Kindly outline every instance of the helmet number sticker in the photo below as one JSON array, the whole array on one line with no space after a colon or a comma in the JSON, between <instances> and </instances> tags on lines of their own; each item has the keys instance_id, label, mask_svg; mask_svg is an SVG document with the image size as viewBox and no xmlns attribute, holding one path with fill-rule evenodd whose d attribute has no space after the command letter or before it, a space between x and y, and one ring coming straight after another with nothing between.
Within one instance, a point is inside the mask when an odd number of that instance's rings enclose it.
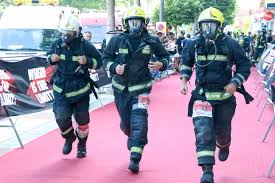
<instances>
[{"instance_id":1,"label":"helmet number sticker","mask_svg":"<svg viewBox=\"0 0 275 183\"><path fill-rule=\"evenodd\" d=\"M206 101L205 101L198 100L194 102L193 109L193 113L192 117L194 118L195 117L208 117L212 118L213 117L212 113L212 109L213 109L210 103Z\"/></svg>"}]
</instances>

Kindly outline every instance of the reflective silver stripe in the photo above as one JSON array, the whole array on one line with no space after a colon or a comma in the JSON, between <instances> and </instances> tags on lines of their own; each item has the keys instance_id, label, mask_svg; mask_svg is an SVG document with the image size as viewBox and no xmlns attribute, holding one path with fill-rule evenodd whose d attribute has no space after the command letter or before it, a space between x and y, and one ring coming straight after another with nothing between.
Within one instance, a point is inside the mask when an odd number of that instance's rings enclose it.
<instances>
[{"instance_id":1,"label":"reflective silver stripe","mask_svg":"<svg viewBox=\"0 0 275 183\"><path fill-rule=\"evenodd\" d=\"M183 70L192 70L192 68L183 64L182 64L180 68L181 72Z\"/></svg>"},{"instance_id":2,"label":"reflective silver stripe","mask_svg":"<svg viewBox=\"0 0 275 183\"><path fill-rule=\"evenodd\" d=\"M180 78L185 78L190 79L191 75L185 74L181 74Z\"/></svg>"},{"instance_id":3,"label":"reflective silver stripe","mask_svg":"<svg viewBox=\"0 0 275 183\"><path fill-rule=\"evenodd\" d=\"M124 90L126 86L122 85L118 83L113 79L112 80L112 85L116 88L123 91Z\"/></svg>"},{"instance_id":4,"label":"reflective silver stripe","mask_svg":"<svg viewBox=\"0 0 275 183\"><path fill-rule=\"evenodd\" d=\"M241 86L242 85L242 81L238 78L235 77L231 79L231 83L233 81L237 82L238 86Z\"/></svg>"},{"instance_id":5,"label":"reflective silver stripe","mask_svg":"<svg viewBox=\"0 0 275 183\"><path fill-rule=\"evenodd\" d=\"M65 57L65 55L63 54L60 55L61 60L66 60Z\"/></svg>"},{"instance_id":6,"label":"reflective silver stripe","mask_svg":"<svg viewBox=\"0 0 275 183\"><path fill-rule=\"evenodd\" d=\"M72 97L76 97L74 96L80 95L88 91L89 89L90 91L90 83L86 83L88 84L84 87L78 90L71 92L65 94L67 98Z\"/></svg>"},{"instance_id":7,"label":"reflective silver stripe","mask_svg":"<svg viewBox=\"0 0 275 183\"><path fill-rule=\"evenodd\" d=\"M131 147L131 152L133 152L137 153L142 154L143 149L139 147Z\"/></svg>"},{"instance_id":8,"label":"reflective silver stripe","mask_svg":"<svg viewBox=\"0 0 275 183\"><path fill-rule=\"evenodd\" d=\"M152 86L152 82L150 80L150 82L143 84L142 84L131 86L128 88L129 92L131 92L135 91L140 90L151 87Z\"/></svg>"},{"instance_id":9,"label":"reflective silver stripe","mask_svg":"<svg viewBox=\"0 0 275 183\"><path fill-rule=\"evenodd\" d=\"M242 74L238 73L235 75L238 76L243 80L244 83L246 80L245 78Z\"/></svg>"},{"instance_id":10,"label":"reflective silver stripe","mask_svg":"<svg viewBox=\"0 0 275 183\"><path fill-rule=\"evenodd\" d=\"M59 93L62 93L63 91L63 89L54 84L53 85L53 90Z\"/></svg>"},{"instance_id":11,"label":"reflective silver stripe","mask_svg":"<svg viewBox=\"0 0 275 183\"><path fill-rule=\"evenodd\" d=\"M93 59L93 65L92 69L96 69L97 67L97 60L93 58L92 61Z\"/></svg>"},{"instance_id":12,"label":"reflective silver stripe","mask_svg":"<svg viewBox=\"0 0 275 183\"><path fill-rule=\"evenodd\" d=\"M109 71L112 64L114 64L114 62L110 62L112 61L108 62L107 67L106 65L106 70L108 70Z\"/></svg>"},{"instance_id":13,"label":"reflective silver stripe","mask_svg":"<svg viewBox=\"0 0 275 183\"><path fill-rule=\"evenodd\" d=\"M78 56L73 56L72 59L72 61L74 61L78 62Z\"/></svg>"},{"instance_id":14,"label":"reflective silver stripe","mask_svg":"<svg viewBox=\"0 0 275 183\"><path fill-rule=\"evenodd\" d=\"M206 99L209 100L224 100L232 96L228 93L224 92L205 92Z\"/></svg>"},{"instance_id":15,"label":"reflective silver stripe","mask_svg":"<svg viewBox=\"0 0 275 183\"><path fill-rule=\"evenodd\" d=\"M123 49L124 48L119 48L119 53L122 54L128 54L128 49L127 48Z\"/></svg>"},{"instance_id":16,"label":"reflective silver stripe","mask_svg":"<svg viewBox=\"0 0 275 183\"><path fill-rule=\"evenodd\" d=\"M48 54L47 59L49 62L51 60L51 56L53 55L49 55Z\"/></svg>"},{"instance_id":17,"label":"reflective silver stripe","mask_svg":"<svg viewBox=\"0 0 275 183\"><path fill-rule=\"evenodd\" d=\"M201 151L197 152L197 158L207 156L214 156L215 154L215 152L214 151L210 151L204 150L206 151Z\"/></svg>"},{"instance_id":18,"label":"reflective silver stripe","mask_svg":"<svg viewBox=\"0 0 275 183\"><path fill-rule=\"evenodd\" d=\"M66 135L67 134L72 130L73 130L73 127L72 126L64 132L61 132L62 135Z\"/></svg>"},{"instance_id":19,"label":"reflective silver stripe","mask_svg":"<svg viewBox=\"0 0 275 183\"><path fill-rule=\"evenodd\" d=\"M200 61L210 61L214 59L215 57L215 61L227 61L228 60L227 56L223 55L215 55L217 56L213 55L208 55L206 60L206 57L204 55L199 55L197 59Z\"/></svg>"}]
</instances>

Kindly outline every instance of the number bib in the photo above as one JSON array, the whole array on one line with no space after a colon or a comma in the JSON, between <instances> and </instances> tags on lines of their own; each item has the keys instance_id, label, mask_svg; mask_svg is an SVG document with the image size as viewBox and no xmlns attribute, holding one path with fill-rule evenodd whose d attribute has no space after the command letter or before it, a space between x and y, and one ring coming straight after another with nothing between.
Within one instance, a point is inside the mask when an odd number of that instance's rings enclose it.
<instances>
[{"instance_id":1,"label":"number bib","mask_svg":"<svg viewBox=\"0 0 275 183\"><path fill-rule=\"evenodd\" d=\"M212 118L213 117L212 113L212 109L213 109L210 103L206 101L202 101L198 100L194 102L193 109L193 113L192 117L194 118L195 117L208 117Z\"/></svg>"}]
</instances>

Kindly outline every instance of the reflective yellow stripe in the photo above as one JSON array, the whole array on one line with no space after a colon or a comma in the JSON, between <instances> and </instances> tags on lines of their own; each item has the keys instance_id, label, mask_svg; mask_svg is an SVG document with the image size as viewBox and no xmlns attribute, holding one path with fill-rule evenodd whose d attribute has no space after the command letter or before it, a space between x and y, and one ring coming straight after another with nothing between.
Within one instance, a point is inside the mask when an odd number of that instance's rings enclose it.
<instances>
[{"instance_id":1,"label":"reflective yellow stripe","mask_svg":"<svg viewBox=\"0 0 275 183\"><path fill-rule=\"evenodd\" d=\"M60 55L61 60L66 60L65 57L65 55L63 54Z\"/></svg>"},{"instance_id":2,"label":"reflective yellow stripe","mask_svg":"<svg viewBox=\"0 0 275 183\"><path fill-rule=\"evenodd\" d=\"M78 56L73 56L72 59L72 61L76 61L77 63L78 59Z\"/></svg>"},{"instance_id":3,"label":"reflective yellow stripe","mask_svg":"<svg viewBox=\"0 0 275 183\"><path fill-rule=\"evenodd\" d=\"M116 88L123 91L125 88L125 86L118 83L113 79L112 80L112 85Z\"/></svg>"},{"instance_id":4,"label":"reflective yellow stripe","mask_svg":"<svg viewBox=\"0 0 275 183\"><path fill-rule=\"evenodd\" d=\"M128 49L125 49L119 48L119 53L122 54L128 54Z\"/></svg>"},{"instance_id":5,"label":"reflective yellow stripe","mask_svg":"<svg viewBox=\"0 0 275 183\"><path fill-rule=\"evenodd\" d=\"M180 68L181 72L183 70L192 70L192 68L188 66L182 64Z\"/></svg>"},{"instance_id":6,"label":"reflective yellow stripe","mask_svg":"<svg viewBox=\"0 0 275 183\"><path fill-rule=\"evenodd\" d=\"M93 65L92 69L96 69L97 67L97 60L96 59L92 59L93 61Z\"/></svg>"},{"instance_id":7,"label":"reflective yellow stripe","mask_svg":"<svg viewBox=\"0 0 275 183\"><path fill-rule=\"evenodd\" d=\"M216 55L216 58L215 55L208 55L206 60L206 57L204 55L200 55L196 58L200 61L210 61L214 59L215 57L215 61L227 61L228 60L227 56L223 55Z\"/></svg>"},{"instance_id":8,"label":"reflective yellow stripe","mask_svg":"<svg viewBox=\"0 0 275 183\"><path fill-rule=\"evenodd\" d=\"M142 84L131 86L128 88L129 92L131 92L135 91L140 90L151 87L152 86L152 82L150 80L150 82L143 84Z\"/></svg>"},{"instance_id":9,"label":"reflective yellow stripe","mask_svg":"<svg viewBox=\"0 0 275 183\"><path fill-rule=\"evenodd\" d=\"M73 131L73 127L70 127L70 128L65 131L66 132L61 132L62 135L64 135L68 134L72 129Z\"/></svg>"},{"instance_id":10,"label":"reflective yellow stripe","mask_svg":"<svg viewBox=\"0 0 275 183\"><path fill-rule=\"evenodd\" d=\"M206 99L209 100L224 100L232 96L228 93L224 92L205 92Z\"/></svg>"},{"instance_id":11,"label":"reflective yellow stripe","mask_svg":"<svg viewBox=\"0 0 275 183\"><path fill-rule=\"evenodd\" d=\"M150 54L150 48L145 48L142 50L142 54Z\"/></svg>"},{"instance_id":12,"label":"reflective yellow stripe","mask_svg":"<svg viewBox=\"0 0 275 183\"><path fill-rule=\"evenodd\" d=\"M109 71L112 64L114 64L114 62L110 62L112 61L108 62L107 67L106 65L106 70L108 70Z\"/></svg>"},{"instance_id":13,"label":"reflective yellow stripe","mask_svg":"<svg viewBox=\"0 0 275 183\"><path fill-rule=\"evenodd\" d=\"M240 77L243 81L244 83L246 81L244 76L242 74L238 73L236 75Z\"/></svg>"},{"instance_id":14,"label":"reflective yellow stripe","mask_svg":"<svg viewBox=\"0 0 275 183\"><path fill-rule=\"evenodd\" d=\"M143 149L139 147L131 147L131 152L133 152L137 153L142 154Z\"/></svg>"},{"instance_id":15,"label":"reflective yellow stripe","mask_svg":"<svg viewBox=\"0 0 275 183\"><path fill-rule=\"evenodd\" d=\"M70 97L74 97L78 95L80 95L86 92L90 89L90 83L86 83L88 84L84 87L78 90L72 92L66 93L66 97L69 98Z\"/></svg>"},{"instance_id":16,"label":"reflective yellow stripe","mask_svg":"<svg viewBox=\"0 0 275 183\"><path fill-rule=\"evenodd\" d=\"M215 152L214 151L210 151L204 150L206 151L201 151L197 152L197 158L207 156L214 156L215 154Z\"/></svg>"},{"instance_id":17,"label":"reflective yellow stripe","mask_svg":"<svg viewBox=\"0 0 275 183\"><path fill-rule=\"evenodd\" d=\"M53 90L59 93L62 93L63 91L63 89L54 84L53 85Z\"/></svg>"}]
</instances>

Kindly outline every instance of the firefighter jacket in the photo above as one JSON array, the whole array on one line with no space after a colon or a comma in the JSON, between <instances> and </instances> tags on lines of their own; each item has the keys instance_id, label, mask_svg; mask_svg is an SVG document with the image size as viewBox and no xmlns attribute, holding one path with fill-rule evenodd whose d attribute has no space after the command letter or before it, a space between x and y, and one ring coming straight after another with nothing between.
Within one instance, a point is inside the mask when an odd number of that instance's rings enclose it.
<instances>
[{"instance_id":1,"label":"firefighter jacket","mask_svg":"<svg viewBox=\"0 0 275 183\"><path fill-rule=\"evenodd\" d=\"M70 101L74 102L90 94L94 90L93 85L88 69L97 69L102 66L101 55L99 51L89 42L85 40L81 37L77 37L68 44L64 43L61 38L58 39L53 42L49 51L48 52L48 60L50 64L57 66L56 71L53 77L53 91L63 95ZM81 66L78 62L78 56L83 56L81 55L85 55L87 59L87 63ZM61 59L59 62L53 63L51 60L51 54L56 54L60 55Z\"/></svg>"},{"instance_id":2,"label":"firefighter jacket","mask_svg":"<svg viewBox=\"0 0 275 183\"><path fill-rule=\"evenodd\" d=\"M208 45L205 45L205 40L200 36L194 40L189 40L182 53L182 64L180 69L181 77L189 79L191 78L193 65L195 65L196 75L196 79L195 83L197 87L193 92L192 95L195 94L197 99L202 100L207 100L212 104L223 103L233 98L230 94L225 92L224 88L227 84L232 83L239 87L243 87L242 84L246 81L250 74L250 61L246 56L243 50L237 41L226 35L222 34L215 42L215 47L213 43L208 43ZM232 67L234 64L236 67L236 71L232 75Z\"/></svg>"},{"instance_id":3,"label":"firefighter jacket","mask_svg":"<svg viewBox=\"0 0 275 183\"><path fill-rule=\"evenodd\" d=\"M165 70L167 68L169 59L169 53L165 49L160 41L158 37L153 36L149 35L145 29L141 35L140 40L141 40L138 44L134 45L130 43L130 39L128 33L126 32L116 36L111 39L104 51L102 59L105 67L110 73L112 77L112 86L115 92L121 93L124 92L129 92L130 95L134 95L152 91L151 90L152 86L152 80L150 71L148 67L149 60L156 60L162 62L163 64L161 71ZM122 75L116 75L115 69L118 64L126 64L124 74Z\"/></svg>"}]
</instances>

